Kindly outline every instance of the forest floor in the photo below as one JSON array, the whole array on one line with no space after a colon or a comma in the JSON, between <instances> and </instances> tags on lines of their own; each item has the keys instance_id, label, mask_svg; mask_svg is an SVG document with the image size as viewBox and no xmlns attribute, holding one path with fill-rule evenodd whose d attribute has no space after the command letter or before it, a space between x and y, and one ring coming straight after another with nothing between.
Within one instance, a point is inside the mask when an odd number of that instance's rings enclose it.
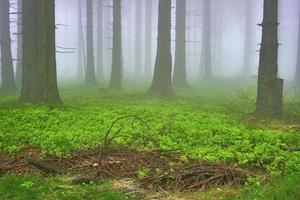
<instances>
[{"instance_id":1,"label":"forest floor","mask_svg":"<svg viewBox=\"0 0 300 200\"><path fill-rule=\"evenodd\" d=\"M255 103L255 85L251 83L236 84L234 80L225 80L212 83L201 83L201 85L178 91L171 97L158 97L146 93L147 88L134 83L128 84L122 92L115 92L97 88L88 88L70 83L64 83L60 90L64 106L44 106L22 105L17 102L18 95L14 93L0 92L0 186L0 199L135 199L284 199L298 199L300 186L300 96L293 88L285 89L285 116L281 119L259 118L253 114ZM34 164L35 161L52 166L51 170L39 168L41 163Z\"/></svg>"}]
</instances>

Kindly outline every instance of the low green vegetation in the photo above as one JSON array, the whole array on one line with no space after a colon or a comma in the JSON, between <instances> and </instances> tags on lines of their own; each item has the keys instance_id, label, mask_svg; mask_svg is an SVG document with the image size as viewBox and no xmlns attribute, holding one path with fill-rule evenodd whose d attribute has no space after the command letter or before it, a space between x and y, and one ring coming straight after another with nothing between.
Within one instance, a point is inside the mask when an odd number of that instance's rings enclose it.
<instances>
[{"instance_id":1,"label":"low green vegetation","mask_svg":"<svg viewBox=\"0 0 300 200\"><path fill-rule=\"evenodd\" d=\"M282 177L282 174L293 174L300 170L300 151L293 151L300 146L300 138L299 129L293 127L299 122L300 104L299 97L291 94L286 95L285 109L286 115L284 120L260 119L251 114L254 110L255 96L255 87L237 86L233 83L226 84L220 82L215 84L205 85L195 88L191 88L185 91L177 91L175 95L170 97L156 97L145 93L146 87L134 88L129 86L124 92L116 92L101 90L97 88L89 88L65 86L61 88L61 95L65 105L59 107L23 105L16 103L17 98L15 94L0 95L0 150L13 154L18 152L25 146L31 146L40 148L44 154L50 153L59 156L66 156L74 150L86 150L95 148L101 145L112 124L120 117L128 116L128 118L120 119L112 128L110 134L118 134L114 141L119 147L141 150L152 150L159 149L177 151L181 153L184 163L194 158L211 162L232 162L242 166L261 169L256 172L262 175L267 174L271 177ZM143 177L148 174L143 171L139 175ZM263 192L268 191L263 189L256 191ZM142 120L137 120L135 116Z\"/></svg>"}]
</instances>

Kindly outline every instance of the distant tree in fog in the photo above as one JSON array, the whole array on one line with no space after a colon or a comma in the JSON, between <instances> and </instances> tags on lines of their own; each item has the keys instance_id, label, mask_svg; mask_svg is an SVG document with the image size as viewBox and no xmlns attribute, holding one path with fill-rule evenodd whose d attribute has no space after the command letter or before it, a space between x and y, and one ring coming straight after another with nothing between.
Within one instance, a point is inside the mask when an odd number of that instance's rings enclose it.
<instances>
[{"instance_id":1,"label":"distant tree in fog","mask_svg":"<svg viewBox=\"0 0 300 200\"><path fill-rule=\"evenodd\" d=\"M16 70L16 82L18 86L21 84L22 70L22 0L17 0L17 53Z\"/></svg>"},{"instance_id":2,"label":"distant tree in fog","mask_svg":"<svg viewBox=\"0 0 300 200\"><path fill-rule=\"evenodd\" d=\"M86 70L85 83L88 85L95 85L97 84L95 72L94 50L93 23L93 0L86 0L86 11L87 23L86 27L87 45L86 43L87 50L86 54L87 60Z\"/></svg>"},{"instance_id":3,"label":"distant tree in fog","mask_svg":"<svg viewBox=\"0 0 300 200\"><path fill-rule=\"evenodd\" d=\"M153 16L152 18L153 12L153 1L151 0L145 0L146 2L145 7L146 5L145 14L145 74L147 77L151 76L152 72L152 22Z\"/></svg>"},{"instance_id":4,"label":"distant tree in fog","mask_svg":"<svg viewBox=\"0 0 300 200\"><path fill-rule=\"evenodd\" d=\"M97 77L101 79L105 78L104 77L103 60L103 0L97 0Z\"/></svg>"},{"instance_id":5,"label":"distant tree in fog","mask_svg":"<svg viewBox=\"0 0 300 200\"><path fill-rule=\"evenodd\" d=\"M297 44L298 42L297 58L296 70L295 75L295 83L297 88L300 88L300 12L299 14L299 18L298 33L298 40Z\"/></svg>"},{"instance_id":6,"label":"distant tree in fog","mask_svg":"<svg viewBox=\"0 0 300 200\"><path fill-rule=\"evenodd\" d=\"M45 1L37 0L24 0L22 3L22 10L23 20L22 25L23 35L22 33L23 41L23 55L22 86L20 102L39 103L45 103L56 104L61 102L58 91L57 83L56 66L55 37L55 0L49 0Z\"/></svg>"},{"instance_id":7,"label":"distant tree in fog","mask_svg":"<svg viewBox=\"0 0 300 200\"><path fill-rule=\"evenodd\" d=\"M2 84L1 86L3 90L15 90L16 88L14 76L13 66L13 62L11 44L10 19L9 12L10 14L9 8L10 4L9 0L1 0L0 3L0 35L1 57L1 76Z\"/></svg>"},{"instance_id":8,"label":"distant tree in fog","mask_svg":"<svg viewBox=\"0 0 300 200\"><path fill-rule=\"evenodd\" d=\"M133 72L137 75L141 75L142 69L142 48L141 50L142 44L142 31L141 33L142 25L142 0L136 0L135 3L135 72Z\"/></svg>"},{"instance_id":9,"label":"distant tree in fog","mask_svg":"<svg viewBox=\"0 0 300 200\"><path fill-rule=\"evenodd\" d=\"M187 87L187 80L186 59L186 0L176 0L176 31L175 52L175 61L174 66L173 83L174 87L178 88L182 88Z\"/></svg>"},{"instance_id":10,"label":"distant tree in fog","mask_svg":"<svg viewBox=\"0 0 300 200\"><path fill-rule=\"evenodd\" d=\"M253 33L252 27L254 20L254 4L253 0L246 0L246 9L245 28L245 33L244 58L244 66L243 75L247 78L249 78L251 75L251 67L252 62L251 55L254 50L252 49L254 40L253 39L254 31Z\"/></svg>"},{"instance_id":11,"label":"distant tree in fog","mask_svg":"<svg viewBox=\"0 0 300 200\"><path fill-rule=\"evenodd\" d=\"M257 96L256 111L260 114L281 117L283 110L282 106L283 102L283 80L278 78L278 63L277 65L278 57L278 0L264 0L264 13L262 25L262 41L260 53L259 69L258 78L258 85Z\"/></svg>"},{"instance_id":12,"label":"distant tree in fog","mask_svg":"<svg viewBox=\"0 0 300 200\"><path fill-rule=\"evenodd\" d=\"M121 0L113 0L113 38L112 59L111 77L110 81L109 86L110 89L121 90L122 86L122 39L122 35L121 28L122 30L121 23Z\"/></svg>"},{"instance_id":13,"label":"distant tree in fog","mask_svg":"<svg viewBox=\"0 0 300 200\"><path fill-rule=\"evenodd\" d=\"M211 0L203 0L203 22L202 41L202 50L201 59L202 67L204 71L204 78L206 79L210 79L213 77L212 70L212 65L211 44L212 46L211 37Z\"/></svg>"},{"instance_id":14,"label":"distant tree in fog","mask_svg":"<svg viewBox=\"0 0 300 200\"><path fill-rule=\"evenodd\" d=\"M84 57L83 53L84 51L83 36L82 19L82 0L78 0L77 5L77 11L78 9L77 16L77 57L77 77L79 80L83 80L84 78L84 70L86 63L85 61L84 63Z\"/></svg>"},{"instance_id":15,"label":"distant tree in fog","mask_svg":"<svg viewBox=\"0 0 300 200\"><path fill-rule=\"evenodd\" d=\"M158 29L157 49L155 67L154 71L154 75L152 85L149 92L155 93L161 95L169 95L173 92L172 85L172 67L171 44L171 0L159 0Z\"/></svg>"}]
</instances>

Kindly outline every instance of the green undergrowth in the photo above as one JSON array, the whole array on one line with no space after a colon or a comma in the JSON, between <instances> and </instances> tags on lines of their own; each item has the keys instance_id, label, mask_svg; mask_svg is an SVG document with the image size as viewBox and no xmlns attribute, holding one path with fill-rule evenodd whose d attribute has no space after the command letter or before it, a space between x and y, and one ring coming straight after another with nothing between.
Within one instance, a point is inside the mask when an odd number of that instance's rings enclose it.
<instances>
[{"instance_id":1,"label":"green undergrowth","mask_svg":"<svg viewBox=\"0 0 300 200\"><path fill-rule=\"evenodd\" d=\"M82 185L73 185L64 181L61 181L61 177L45 178L33 176L25 176L21 177L13 175L7 175L0 178L0 200L66 200L83 200L81 199L90 200L137 200L137 197L133 196L127 196L113 189L110 183L103 183L99 184L93 183Z\"/></svg>"},{"instance_id":2,"label":"green undergrowth","mask_svg":"<svg viewBox=\"0 0 300 200\"><path fill-rule=\"evenodd\" d=\"M220 83L219 85L202 86L178 91L172 97L156 97L145 93L146 88L128 88L121 92L104 91L97 88L91 88L68 86L60 89L64 105L59 107L23 105L16 103L17 95L2 95L0 102L0 150L13 154L19 151L23 147L27 145L40 148L44 154L48 153L66 157L71 151L93 149L103 142L105 135L114 121L122 116L137 116L144 121L142 122L134 118L119 120L112 129L111 134L118 133L114 142L122 147L140 150L150 150L159 149L180 151L186 163L191 157L211 162L233 162L243 165L249 165L264 169L270 174L277 174L281 172L289 173L300 169L300 152L292 150L300 145L300 136L299 131L291 129L287 126L285 121L266 119L257 119L250 114L254 109L255 88L251 86L240 88L233 84L225 85ZM291 104L296 111L299 106L296 100ZM266 128L271 124L281 124L274 129ZM256 122L261 125L255 127Z\"/></svg>"}]
</instances>

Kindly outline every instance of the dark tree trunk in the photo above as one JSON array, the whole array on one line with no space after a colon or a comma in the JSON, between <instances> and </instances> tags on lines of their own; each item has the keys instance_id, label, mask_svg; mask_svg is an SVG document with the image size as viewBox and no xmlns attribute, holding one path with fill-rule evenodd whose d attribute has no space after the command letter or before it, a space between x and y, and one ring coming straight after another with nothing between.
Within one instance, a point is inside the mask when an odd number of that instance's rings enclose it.
<instances>
[{"instance_id":1,"label":"dark tree trunk","mask_svg":"<svg viewBox=\"0 0 300 200\"><path fill-rule=\"evenodd\" d=\"M87 21L87 27L86 31L87 41L87 59L86 74L85 81L87 85L95 85L97 84L95 72L94 52L94 48L93 29L93 0L86 0Z\"/></svg>"},{"instance_id":2,"label":"dark tree trunk","mask_svg":"<svg viewBox=\"0 0 300 200\"><path fill-rule=\"evenodd\" d=\"M258 85L256 112L259 114L267 115L277 117L281 117L283 113L283 80L278 78L278 66L277 62L278 58L278 0L264 0L264 14L262 26L262 41L260 53L260 57L258 79Z\"/></svg>"},{"instance_id":3,"label":"dark tree trunk","mask_svg":"<svg viewBox=\"0 0 300 200\"><path fill-rule=\"evenodd\" d=\"M17 0L17 54L16 71L16 82L19 87L21 85L22 77L22 0Z\"/></svg>"},{"instance_id":4,"label":"dark tree trunk","mask_svg":"<svg viewBox=\"0 0 300 200\"><path fill-rule=\"evenodd\" d=\"M246 11L245 30L245 39L244 50L245 48L244 55L244 68L243 73L244 77L249 78L251 75L251 55L254 50L252 49L253 45L253 32L252 28L253 22L253 10L254 6L253 1L246 0Z\"/></svg>"},{"instance_id":5,"label":"dark tree trunk","mask_svg":"<svg viewBox=\"0 0 300 200\"><path fill-rule=\"evenodd\" d=\"M23 102L34 103L43 103L56 104L61 103L58 91L57 83L56 66L55 37L55 0L49 0L45 1L37 0L27 0L22 2L22 9L23 21L22 25L23 33L23 57L22 86L21 96L20 100Z\"/></svg>"},{"instance_id":6,"label":"dark tree trunk","mask_svg":"<svg viewBox=\"0 0 300 200\"><path fill-rule=\"evenodd\" d=\"M84 70L86 63L84 60L84 51L83 36L82 19L82 0L78 0L78 5L77 10L78 8L77 23L77 43L78 45L77 50L78 54L77 69L77 78L80 80L84 80Z\"/></svg>"},{"instance_id":7,"label":"dark tree trunk","mask_svg":"<svg viewBox=\"0 0 300 200\"><path fill-rule=\"evenodd\" d=\"M145 73L146 77L150 77L152 73L152 24L153 2L152 0L146 0L145 19L146 23L145 24L145 42Z\"/></svg>"},{"instance_id":8,"label":"dark tree trunk","mask_svg":"<svg viewBox=\"0 0 300 200\"><path fill-rule=\"evenodd\" d=\"M142 24L141 17L141 0L136 0L138 1L135 1L136 6L135 9L135 74L139 76L140 74L141 76L141 70L142 72L141 66L142 68L141 59L141 38L142 38L141 31Z\"/></svg>"},{"instance_id":9,"label":"dark tree trunk","mask_svg":"<svg viewBox=\"0 0 300 200\"><path fill-rule=\"evenodd\" d=\"M299 29L298 34L298 43L297 58L296 70L295 75L295 81L294 79L297 88L300 88L300 14L299 16L299 20L298 31Z\"/></svg>"},{"instance_id":10,"label":"dark tree trunk","mask_svg":"<svg viewBox=\"0 0 300 200\"><path fill-rule=\"evenodd\" d=\"M14 77L13 64L11 47L10 26L9 8L10 4L9 0L1 0L0 3L0 35L1 57L1 66L2 84L1 86L3 90L15 90L16 88Z\"/></svg>"},{"instance_id":11,"label":"dark tree trunk","mask_svg":"<svg viewBox=\"0 0 300 200\"><path fill-rule=\"evenodd\" d=\"M173 81L173 83L174 87L178 88L182 88L187 87L187 82L186 61L186 0L176 0L176 40L175 59Z\"/></svg>"},{"instance_id":12,"label":"dark tree trunk","mask_svg":"<svg viewBox=\"0 0 300 200\"><path fill-rule=\"evenodd\" d=\"M213 75L212 74L212 66L211 43L211 0L203 0L203 23L202 42L202 52L201 56L202 58L202 62L200 62L204 65L202 67L204 71L204 78L207 79L211 79Z\"/></svg>"},{"instance_id":13,"label":"dark tree trunk","mask_svg":"<svg viewBox=\"0 0 300 200\"><path fill-rule=\"evenodd\" d=\"M103 4L103 0L98 0L97 3L98 3L97 6L97 77L101 79L105 78L104 77L103 62L103 8L102 10Z\"/></svg>"},{"instance_id":14,"label":"dark tree trunk","mask_svg":"<svg viewBox=\"0 0 300 200\"><path fill-rule=\"evenodd\" d=\"M160 0L159 3L158 29L157 51L154 74L152 85L149 92L155 93L161 95L169 95L173 93L171 75L172 77L172 67L171 44L171 0Z\"/></svg>"},{"instance_id":15,"label":"dark tree trunk","mask_svg":"<svg viewBox=\"0 0 300 200\"><path fill-rule=\"evenodd\" d=\"M122 46L121 19L121 0L113 0L113 40L112 59L111 78L110 83L109 85L110 89L121 90L122 74Z\"/></svg>"}]
</instances>

